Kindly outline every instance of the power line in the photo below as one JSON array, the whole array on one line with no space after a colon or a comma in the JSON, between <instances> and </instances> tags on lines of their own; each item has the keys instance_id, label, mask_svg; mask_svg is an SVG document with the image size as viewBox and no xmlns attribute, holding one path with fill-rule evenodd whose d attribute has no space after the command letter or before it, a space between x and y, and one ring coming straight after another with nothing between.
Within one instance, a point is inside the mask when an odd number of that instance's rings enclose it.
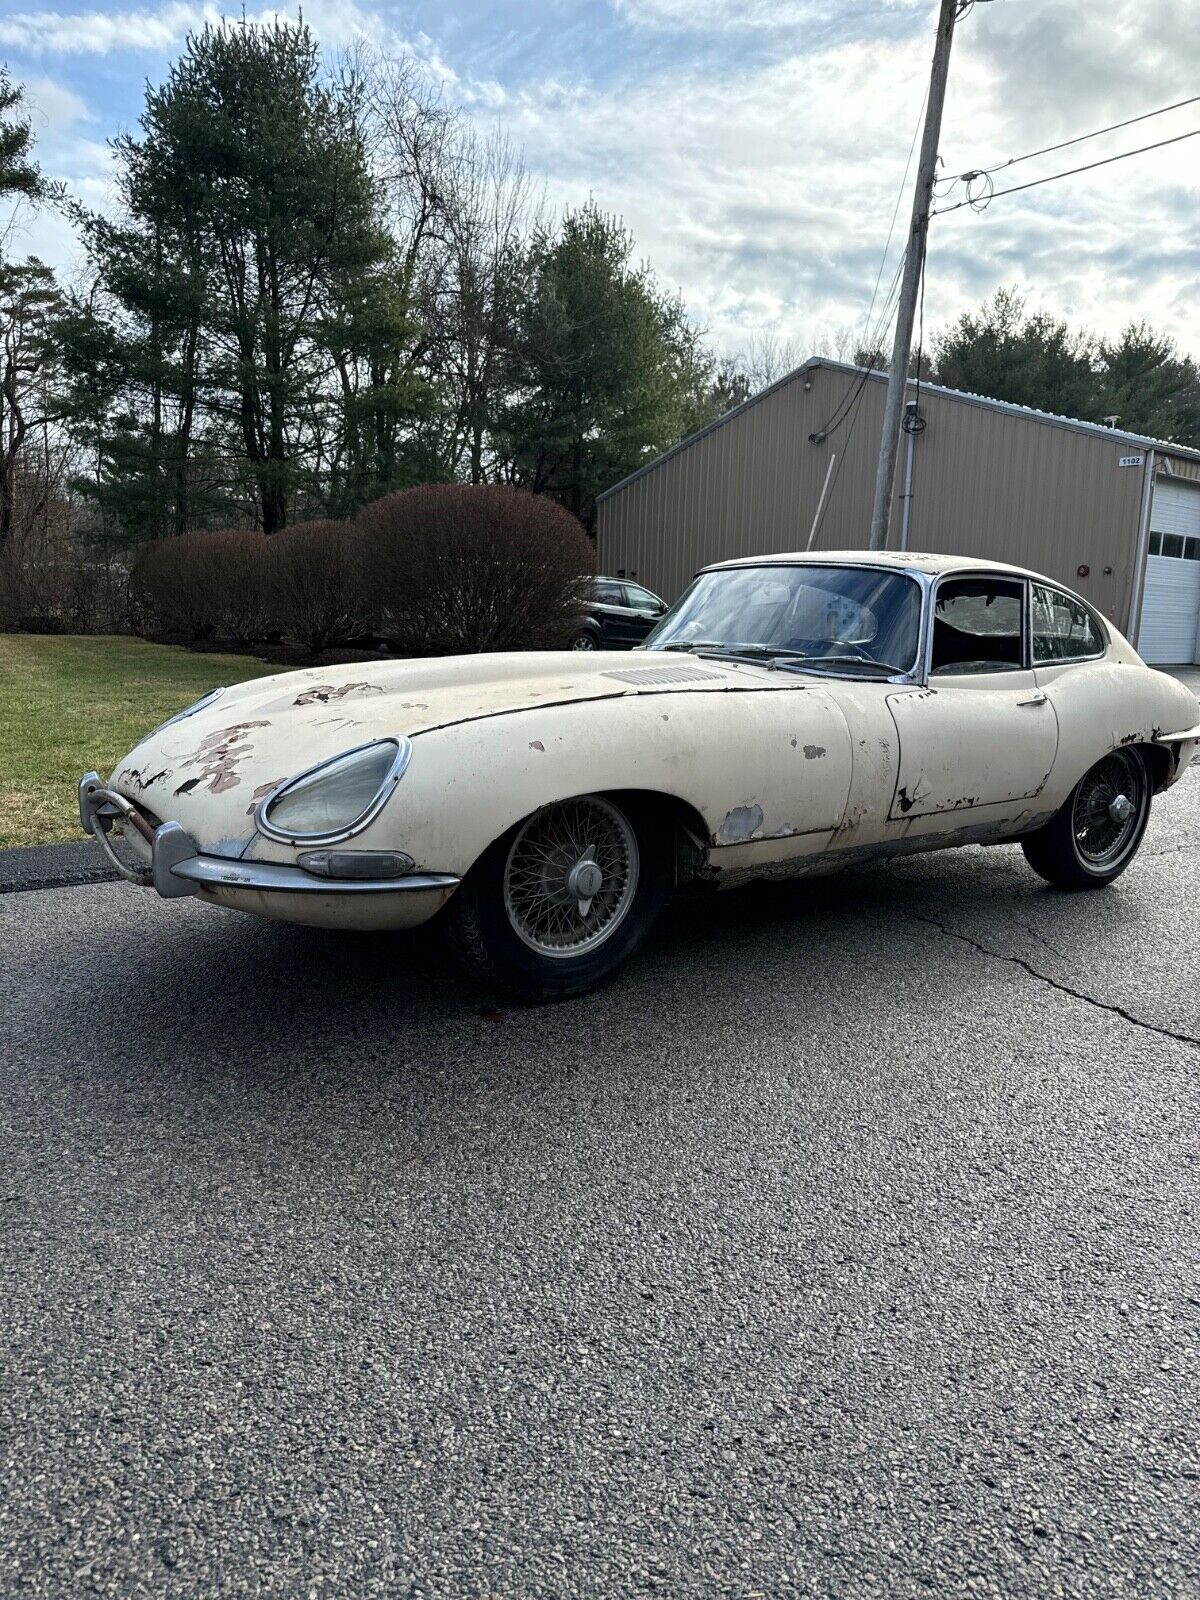
<instances>
[{"instance_id":1,"label":"power line","mask_svg":"<svg viewBox=\"0 0 1200 1600\"><path fill-rule=\"evenodd\" d=\"M888 253L891 243L899 210L904 194L912 159L921 125L928 93L927 89L917 116L901 182L898 189L869 307L864 322L864 335L868 329Z\"/></svg>"},{"instance_id":2,"label":"power line","mask_svg":"<svg viewBox=\"0 0 1200 1600\"><path fill-rule=\"evenodd\" d=\"M855 374L834 411L822 427L809 434L810 442L822 443L842 426L856 406L873 370L869 357L879 346L879 342L889 327L897 299L903 265L903 256L897 267L875 327L865 326L863 333L864 348L862 352L868 360Z\"/></svg>"},{"instance_id":3,"label":"power line","mask_svg":"<svg viewBox=\"0 0 1200 1600\"><path fill-rule=\"evenodd\" d=\"M866 385L874 371L868 364L857 374L857 380L847 392L848 405L840 421L834 425L836 429L849 418L849 428L834 466L832 479L810 538L815 540L825 516L833 500L840 475L850 448L861 412L861 404ZM895 308L903 263L902 257L881 313L881 324L876 334L877 339L885 332ZM812 442L822 442L828 434L809 435Z\"/></svg>"},{"instance_id":4,"label":"power line","mask_svg":"<svg viewBox=\"0 0 1200 1600\"><path fill-rule=\"evenodd\" d=\"M930 213L931 217L945 215L968 206L977 210L982 209L991 199L1019 192L1067 177L1108 165L1139 154L1171 145L1200 135L1200 127L1185 133L1144 146L1025 183L993 191L980 203L979 197L969 198L950 206L941 207Z\"/></svg>"},{"instance_id":5,"label":"power line","mask_svg":"<svg viewBox=\"0 0 1200 1600\"><path fill-rule=\"evenodd\" d=\"M904 170L898 190L870 301L863 323L862 342L866 350L873 348L871 337L871 320L905 188L923 117L928 90L926 90L916 120ZM854 402L852 395L856 390L852 382L831 414L819 428L809 435L810 440L822 441L833 431L840 427ZM898 282L903 263L903 254L884 303L885 311Z\"/></svg>"},{"instance_id":6,"label":"power line","mask_svg":"<svg viewBox=\"0 0 1200 1600\"><path fill-rule=\"evenodd\" d=\"M965 181L995 173L1034 158L1072 146L1193 104L1200 103L1200 94L1078 136L1017 156L996 164L938 180L941 184Z\"/></svg>"},{"instance_id":7,"label":"power line","mask_svg":"<svg viewBox=\"0 0 1200 1600\"><path fill-rule=\"evenodd\" d=\"M904 433L911 436L908 445L909 459L906 471L905 500L902 522L904 533L903 549L908 550L911 544L912 522L912 506L915 495L917 452L914 447L914 440L925 430L926 421L920 414L921 389L924 354L924 306L927 262L923 259L921 267L919 310L919 328L916 361L915 394L911 416L906 408L901 427Z\"/></svg>"}]
</instances>

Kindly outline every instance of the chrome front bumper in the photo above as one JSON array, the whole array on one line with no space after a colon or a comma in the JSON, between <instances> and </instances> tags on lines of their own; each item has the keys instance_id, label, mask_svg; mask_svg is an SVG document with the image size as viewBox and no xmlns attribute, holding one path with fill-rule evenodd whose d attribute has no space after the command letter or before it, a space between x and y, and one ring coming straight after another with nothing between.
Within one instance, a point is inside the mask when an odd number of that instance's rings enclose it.
<instances>
[{"instance_id":1,"label":"chrome front bumper","mask_svg":"<svg viewBox=\"0 0 1200 1600\"><path fill-rule=\"evenodd\" d=\"M456 875L415 872L387 879L336 879L311 874L299 866L261 861L247 861L202 854L181 824L169 820L155 828L124 795L104 785L98 774L90 771L79 782L79 813L82 829L98 841L118 874L140 887L154 888L163 899L194 895L206 888L241 889L325 896L413 893L454 889L461 881ZM132 864L117 854L108 835L114 821L120 821L136 833L149 853L149 865Z\"/></svg>"}]
</instances>

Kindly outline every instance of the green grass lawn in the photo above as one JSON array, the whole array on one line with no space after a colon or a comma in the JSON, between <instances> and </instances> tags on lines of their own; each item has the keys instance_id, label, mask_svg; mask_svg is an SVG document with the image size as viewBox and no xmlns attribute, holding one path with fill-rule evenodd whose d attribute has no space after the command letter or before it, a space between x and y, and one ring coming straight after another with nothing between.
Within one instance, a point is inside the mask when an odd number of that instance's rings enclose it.
<instances>
[{"instance_id":1,"label":"green grass lawn","mask_svg":"<svg viewBox=\"0 0 1200 1600\"><path fill-rule=\"evenodd\" d=\"M92 768L107 776L118 761L146 732L214 687L281 670L239 655L199 654L126 637L35 636L0 634L0 848L79 838L76 786L81 773Z\"/></svg>"}]
</instances>

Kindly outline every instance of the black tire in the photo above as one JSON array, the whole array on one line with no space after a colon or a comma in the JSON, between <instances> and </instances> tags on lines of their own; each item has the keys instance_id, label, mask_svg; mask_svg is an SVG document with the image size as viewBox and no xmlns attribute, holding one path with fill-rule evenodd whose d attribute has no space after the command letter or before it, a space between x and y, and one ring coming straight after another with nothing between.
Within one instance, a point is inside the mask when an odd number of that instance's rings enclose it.
<instances>
[{"instance_id":1,"label":"black tire","mask_svg":"<svg viewBox=\"0 0 1200 1600\"><path fill-rule=\"evenodd\" d=\"M1149 818L1151 798L1150 774L1143 754L1135 746L1113 751L1087 772L1049 823L1021 841L1026 860L1043 879L1063 889L1082 890L1101 888L1114 881L1125 869L1138 850ZM1111 810L1123 798L1133 807L1127 816L1117 817Z\"/></svg>"},{"instance_id":2,"label":"black tire","mask_svg":"<svg viewBox=\"0 0 1200 1600\"><path fill-rule=\"evenodd\" d=\"M600 635L594 628L582 628L575 633L569 642L568 648L572 650L591 651L596 651L602 648Z\"/></svg>"},{"instance_id":3,"label":"black tire","mask_svg":"<svg viewBox=\"0 0 1200 1600\"><path fill-rule=\"evenodd\" d=\"M490 847L471 870L447 907L446 928L452 955L472 976L525 1002L546 1003L580 995L604 982L627 960L644 939L671 887L674 870L674 838L670 824L655 807L592 794L546 807L524 819ZM545 893L527 869L521 881L518 849L533 849L555 819L569 808L601 807L620 820L634 840L634 880L618 916L612 899L609 932L601 928L593 943L573 954L568 946L554 955L534 946L531 920L513 905L513 884L523 885L538 908L549 905ZM593 909L603 894L626 896L611 885L626 882L619 868L587 904ZM573 918L580 904L567 893L556 915ZM557 861L543 875L554 891L564 882ZM581 920L578 937L587 939L586 921L602 921L598 907ZM576 936L570 928L562 937Z\"/></svg>"}]
</instances>

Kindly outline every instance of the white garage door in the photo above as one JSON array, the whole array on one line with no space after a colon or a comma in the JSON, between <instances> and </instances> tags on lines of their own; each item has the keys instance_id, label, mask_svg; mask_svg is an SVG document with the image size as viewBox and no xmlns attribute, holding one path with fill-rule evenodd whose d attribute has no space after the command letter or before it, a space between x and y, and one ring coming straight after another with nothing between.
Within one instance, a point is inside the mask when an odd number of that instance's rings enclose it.
<instances>
[{"instance_id":1,"label":"white garage door","mask_svg":"<svg viewBox=\"0 0 1200 1600\"><path fill-rule=\"evenodd\" d=\"M1151 527L1139 648L1145 661L1166 666L1200 661L1200 485L1159 479L1155 485L1151 509Z\"/></svg>"}]
</instances>

